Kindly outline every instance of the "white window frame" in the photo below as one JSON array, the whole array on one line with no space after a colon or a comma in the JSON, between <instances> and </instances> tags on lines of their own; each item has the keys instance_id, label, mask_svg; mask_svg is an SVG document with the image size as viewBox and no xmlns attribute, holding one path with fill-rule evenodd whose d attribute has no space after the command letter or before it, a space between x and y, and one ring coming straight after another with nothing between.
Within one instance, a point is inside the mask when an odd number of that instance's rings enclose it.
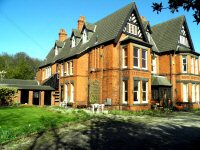
<instances>
[{"instance_id":1,"label":"white window frame","mask_svg":"<svg viewBox=\"0 0 200 150\"><path fill-rule=\"evenodd\" d=\"M74 103L74 83L71 83L71 91L70 98L70 102Z\"/></svg>"},{"instance_id":2,"label":"white window frame","mask_svg":"<svg viewBox=\"0 0 200 150\"><path fill-rule=\"evenodd\" d=\"M72 48L76 46L76 43L75 36L72 36L72 45L71 46Z\"/></svg>"},{"instance_id":3,"label":"white window frame","mask_svg":"<svg viewBox=\"0 0 200 150\"><path fill-rule=\"evenodd\" d=\"M194 69L195 71L194 66L194 57L191 57L191 73L194 74Z\"/></svg>"},{"instance_id":4,"label":"white window frame","mask_svg":"<svg viewBox=\"0 0 200 150\"><path fill-rule=\"evenodd\" d=\"M182 71L183 73L187 73L188 71L188 67L187 56L182 56ZM186 70L184 70L184 65L186 65ZM184 58L186 61L186 63L183 63Z\"/></svg>"},{"instance_id":5,"label":"white window frame","mask_svg":"<svg viewBox=\"0 0 200 150\"><path fill-rule=\"evenodd\" d=\"M74 66L73 61L70 61L70 75L73 75L74 71L73 68L74 70Z\"/></svg>"},{"instance_id":6,"label":"white window frame","mask_svg":"<svg viewBox=\"0 0 200 150\"><path fill-rule=\"evenodd\" d=\"M123 55L122 53L123 57L122 61L123 60L122 64L123 63L122 67L125 68L129 67L128 66L128 50L126 46L124 49L123 47ZM124 61L127 60L127 62ZM124 64L127 63L126 65Z\"/></svg>"},{"instance_id":7,"label":"white window frame","mask_svg":"<svg viewBox=\"0 0 200 150\"><path fill-rule=\"evenodd\" d=\"M188 90L188 84L184 84L183 82L183 102L188 102L188 96L189 90L188 92L189 88Z\"/></svg>"},{"instance_id":8,"label":"white window frame","mask_svg":"<svg viewBox=\"0 0 200 150\"><path fill-rule=\"evenodd\" d=\"M65 76L64 75L64 64L62 62L61 67L61 77Z\"/></svg>"},{"instance_id":9,"label":"white window frame","mask_svg":"<svg viewBox=\"0 0 200 150\"><path fill-rule=\"evenodd\" d=\"M198 63L198 59L195 59L195 74L197 74L198 76L199 72Z\"/></svg>"},{"instance_id":10,"label":"white window frame","mask_svg":"<svg viewBox=\"0 0 200 150\"><path fill-rule=\"evenodd\" d=\"M138 47L134 47L134 48L133 52L134 50L133 55L133 59L134 68L140 68L140 48ZM138 56L136 58L134 54L135 54L135 51L137 48L137 52ZM137 59L138 65L139 66L135 66L135 61L134 60Z\"/></svg>"},{"instance_id":11,"label":"white window frame","mask_svg":"<svg viewBox=\"0 0 200 150\"><path fill-rule=\"evenodd\" d=\"M84 29L83 32L83 36L82 37L83 43L86 43L88 41L88 37L86 29Z\"/></svg>"},{"instance_id":12,"label":"white window frame","mask_svg":"<svg viewBox=\"0 0 200 150\"><path fill-rule=\"evenodd\" d=\"M153 57L155 58L152 58L152 73L156 74L157 72L157 57Z\"/></svg>"},{"instance_id":13,"label":"white window frame","mask_svg":"<svg viewBox=\"0 0 200 150\"><path fill-rule=\"evenodd\" d=\"M133 90L134 90L134 97L136 92L137 93L137 97L138 101L135 101L135 96L134 98L133 102L134 100L134 104L139 104L140 102L140 89L141 91L140 86L140 81L138 80L134 80L134 88L135 86L135 81L139 83L137 83L138 85L137 84L138 88L138 91L135 91L135 87Z\"/></svg>"},{"instance_id":14,"label":"white window frame","mask_svg":"<svg viewBox=\"0 0 200 150\"><path fill-rule=\"evenodd\" d=\"M131 23L127 23L128 28L127 32L134 35L138 35L138 29L137 25Z\"/></svg>"},{"instance_id":15,"label":"white window frame","mask_svg":"<svg viewBox=\"0 0 200 150\"><path fill-rule=\"evenodd\" d=\"M199 89L200 85L198 83L196 86L196 93L195 91L196 95L195 98L196 96L196 101L199 105L200 99L200 93Z\"/></svg>"},{"instance_id":16,"label":"white window frame","mask_svg":"<svg viewBox=\"0 0 200 150\"><path fill-rule=\"evenodd\" d=\"M58 49L56 45L55 47L55 56L59 55L58 54Z\"/></svg>"},{"instance_id":17,"label":"white window frame","mask_svg":"<svg viewBox=\"0 0 200 150\"><path fill-rule=\"evenodd\" d=\"M142 57L142 64L143 66L143 59L145 62L145 68L142 66L142 69L147 70L148 68L147 63L148 65L148 61L147 54L148 54L146 49L142 49L142 54L144 50L145 52L145 57L144 59L142 55L141 59Z\"/></svg>"},{"instance_id":18,"label":"white window frame","mask_svg":"<svg viewBox=\"0 0 200 150\"><path fill-rule=\"evenodd\" d=\"M146 89L144 92L143 85L142 86L142 94L144 95L145 94L146 95L146 99L144 100L142 96L142 103L148 103L148 81L142 81L142 84L145 83Z\"/></svg>"},{"instance_id":19,"label":"white window frame","mask_svg":"<svg viewBox=\"0 0 200 150\"><path fill-rule=\"evenodd\" d=\"M71 75L70 74L70 62L67 62L67 76Z\"/></svg>"},{"instance_id":20,"label":"white window frame","mask_svg":"<svg viewBox=\"0 0 200 150\"><path fill-rule=\"evenodd\" d=\"M128 104L128 97L127 98L126 100L126 92L128 96L128 93L128 81L127 80L123 80L122 85L122 94L123 92L122 99L122 103L124 104ZM127 90L126 88L127 86ZM126 86L126 84L127 84L127 85Z\"/></svg>"},{"instance_id":21,"label":"white window frame","mask_svg":"<svg viewBox=\"0 0 200 150\"><path fill-rule=\"evenodd\" d=\"M69 91L68 87L69 89L68 84L65 84L65 101L67 101L68 102L69 100L68 89Z\"/></svg>"},{"instance_id":22,"label":"white window frame","mask_svg":"<svg viewBox=\"0 0 200 150\"><path fill-rule=\"evenodd\" d=\"M192 84L192 102L195 102L196 100L196 85L194 84Z\"/></svg>"}]
</instances>

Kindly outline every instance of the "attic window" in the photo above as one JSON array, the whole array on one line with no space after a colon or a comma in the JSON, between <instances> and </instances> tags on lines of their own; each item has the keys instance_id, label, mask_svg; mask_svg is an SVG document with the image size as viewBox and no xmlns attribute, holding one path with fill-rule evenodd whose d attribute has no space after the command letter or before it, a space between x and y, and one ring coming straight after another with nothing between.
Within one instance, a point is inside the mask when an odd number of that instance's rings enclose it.
<instances>
[{"instance_id":1,"label":"attic window","mask_svg":"<svg viewBox=\"0 0 200 150\"><path fill-rule=\"evenodd\" d=\"M184 26L182 26L181 32L179 38L179 43L188 47L189 47L189 45L186 33Z\"/></svg>"},{"instance_id":2,"label":"attic window","mask_svg":"<svg viewBox=\"0 0 200 150\"><path fill-rule=\"evenodd\" d=\"M138 29L136 25L135 24L127 23L127 29L128 33L135 35L138 35Z\"/></svg>"},{"instance_id":3,"label":"attic window","mask_svg":"<svg viewBox=\"0 0 200 150\"><path fill-rule=\"evenodd\" d=\"M83 43L86 43L88 41L88 37L87 32L84 28L83 35Z\"/></svg>"},{"instance_id":4,"label":"attic window","mask_svg":"<svg viewBox=\"0 0 200 150\"><path fill-rule=\"evenodd\" d=\"M72 48L75 47L76 43L74 35L72 38L72 45L71 46Z\"/></svg>"},{"instance_id":5,"label":"attic window","mask_svg":"<svg viewBox=\"0 0 200 150\"><path fill-rule=\"evenodd\" d=\"M58 49L56 45L55 50L55 56L59 55L58 54Z\"/></svg>"}]
</instances>

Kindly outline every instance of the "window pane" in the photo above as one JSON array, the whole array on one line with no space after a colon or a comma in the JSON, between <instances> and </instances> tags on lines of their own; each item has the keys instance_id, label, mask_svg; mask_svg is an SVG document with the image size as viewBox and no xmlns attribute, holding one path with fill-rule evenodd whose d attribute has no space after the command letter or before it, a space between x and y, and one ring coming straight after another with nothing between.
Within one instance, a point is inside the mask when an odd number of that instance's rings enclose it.
<instances>
[{"instance_id":1,"label":"window pane","mask_svg":"<svg viewBox=\"0 0 200 150\"><path fill-rule=\"evenodd\" d=\"M138 97L137 99L138 95L137 93L139 92L134 92L134 101L138 101Z\"/></svg>"},{"instance_id":2,"label":"window pane","mask_svg":"<svg viewBox=\"0 0 200 150\"><path fill-rule=\"evenodd\" d=\"M142 50L142 58L146 59L146 50Z\"/></svg>"},{"instance_id":3,"label":"window pane","mask_svg":"<svg viewBox=\"0 0 200 150\"><path fill-rule=\"evenodd\" d=\"M146 60L142 59L142 68L146 68Z\"/></svg>"},{"instance_id":4,"label":"window pane","mask_svg":"<svg viewBox=\"0 0 200 150\"><path fill-rule=\"evenodd\" d=\"M139 65L138 62L138 58L134 58L134 66L138 66Z\"/></svg>"},{"instance_id":5,"label":"window pane","mask_svg":"<svg viewBox=\"0 0 200 150\"><path fill-rule=\"evenodd\" d=\"M127 103L128 99L128 92L125 92L125 100Z\"/></svg>"},{"instance_id":6,"label":"window pane","mask_svg":"<svg viewBox=\"0 0 200 150\"><path fill-rule=\"evenodd\" d=\"M134 57L138 57L138 48L136 48L138 47L134 48Z\"/></svg>"},{"instance_id":7,"label":"window pane","mask_svg":"<svg viewBox=\"0 0 200 150\"><path fill-rule=\"evenodd\" d=\"M142 87L143 91L146 91L146 83L148 82L143 81L142 83Z\"/></svg>"},{"instance_id":8,"label":"window pane","mask_svg":"<svg viewBox=\"0 0 200 150\"><path fill-rule=\"evenodd\" d=\"M134 81L134 91L138 91L138 82L140 81Z\"/></svg>"},{"instance_id":9,"label":"window pane","mask_svg":"<svg viewBox=\"0 0 200 150\"><path fill-rule=\"evenodd\" d=\"M143 92L143 101L144 101L148 100L146 98L146 92Z\"/></svg>"}]
</instances>

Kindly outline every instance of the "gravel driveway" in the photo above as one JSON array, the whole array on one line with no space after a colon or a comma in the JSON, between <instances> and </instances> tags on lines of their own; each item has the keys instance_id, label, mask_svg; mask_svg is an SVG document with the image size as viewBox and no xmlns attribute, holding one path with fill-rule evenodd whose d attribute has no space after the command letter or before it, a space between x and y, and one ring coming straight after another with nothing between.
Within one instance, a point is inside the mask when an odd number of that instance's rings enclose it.
<instances>
[{"instance_id":1,"label":"gravel driveway","mask_svg":"<svg viewBox=\"0 0 200 150\"><path fill-rule=\"evenodd\" d=\"M47 149L54 150L61 149L73 150L71 149L84 150L101 150L114 149L112 150L121 149L161 149L165 150L176 149L189 150L196 149L200 150L200 113L176 112L171 115L164 117L140 116L130 116L126 117L122 116L106 115L99 115L94 119L86 121L87 122L69 124L65 127L58 129L53 129L47 132L36 135L15 141L1 147L0 149L32 149L36 150L41 149Z\"/></svg>"}]
</instances>

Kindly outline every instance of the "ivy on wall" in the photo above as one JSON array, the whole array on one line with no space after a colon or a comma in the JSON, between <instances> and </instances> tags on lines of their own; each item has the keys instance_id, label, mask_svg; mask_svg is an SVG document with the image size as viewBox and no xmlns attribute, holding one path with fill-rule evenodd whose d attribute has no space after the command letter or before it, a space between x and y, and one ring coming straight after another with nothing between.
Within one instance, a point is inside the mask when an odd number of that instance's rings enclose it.
<instances>
[{"instance_id":1,"label":"ivy on wall","mask_svg":"<svg viewBox=\"0 0 200 150\"><path fill-rule=\"evenodd\" d=\"M89 100L90 104L99 103L100 103L100 82L97 80L90 80L90 84L89 82L90 86L89 91Z\"/></svg>"}]
</instances>

